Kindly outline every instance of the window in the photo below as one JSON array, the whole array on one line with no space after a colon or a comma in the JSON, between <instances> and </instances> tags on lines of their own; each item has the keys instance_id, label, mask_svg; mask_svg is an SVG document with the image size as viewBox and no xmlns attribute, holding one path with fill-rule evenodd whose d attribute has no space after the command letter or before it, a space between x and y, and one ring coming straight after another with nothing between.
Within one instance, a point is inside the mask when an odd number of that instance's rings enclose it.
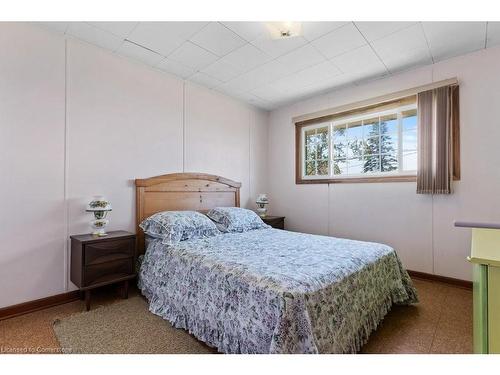
<instances>
[{"instance_id":1,"label":"window","mask_svg":"<svg viewBox=\"0 0 500 375\"><path fill-rule=\"evenodd\" d=\"M297 176L297 183L336 182L388 178L394 180L406 180L415 178L417 166L417 108L414 100L406 100L382 105L365 110L332 116L318 123L308 124L297 124L298 145L296 158L298 163Z\"/></svg>"}]
</instances>

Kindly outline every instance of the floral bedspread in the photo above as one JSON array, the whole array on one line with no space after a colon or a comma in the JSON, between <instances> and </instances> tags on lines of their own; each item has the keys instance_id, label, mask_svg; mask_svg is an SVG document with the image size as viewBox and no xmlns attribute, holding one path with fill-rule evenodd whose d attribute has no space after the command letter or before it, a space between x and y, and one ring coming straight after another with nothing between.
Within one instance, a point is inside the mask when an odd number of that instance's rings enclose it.
<instances>
[{"instance_id":1,"label":"floral bedspread","mask_svg":"<svg viewBox=\"0 0 500 375\"><path fill-rule=\"evenodd\" d=\"M271 229L261 229L240 233L230 233L208 238L183 241L174 245L164 245L158 240L149 241L139 275L139 286L149 302L150 311L170 321L175 327L186 329L200 340L224 353L353 353L358 351L393 305L417 303L417 294L395 251L387 245Z\"/></svg>"}]
</instances>

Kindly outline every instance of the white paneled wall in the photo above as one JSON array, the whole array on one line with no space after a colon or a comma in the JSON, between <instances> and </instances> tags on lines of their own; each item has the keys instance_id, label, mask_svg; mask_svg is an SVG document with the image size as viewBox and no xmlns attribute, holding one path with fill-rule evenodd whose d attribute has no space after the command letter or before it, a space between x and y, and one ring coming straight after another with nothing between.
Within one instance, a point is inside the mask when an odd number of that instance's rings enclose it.
<instances>
[{"instance_id":1,"label":"white paneled wall","mask_svg":"<svg viewBox=\"0 0 500 375\"><path fill-rule=\"evenodd\" d=\"M4 200L0 217L0 307L11 305L64 292L75 288L69 281L67 235L88 232L90 216L84 212L85 205L94 194L104 194L114 205L110 218L110 229L135 230L135 200L133 180L165 173L188 171L213 173L242 182L242 205L251 204L258 192L266 191L267 165L267 113L192 83L185 84L182 80L90 45L26 24L0 23L0 167L1 176L0 193Z\"/></svg>"},{"instance_id":2,"label":"white paneled wall","mask_svg":"<svg viewBox=\"0 0 500 375\"><path fill-rule=\"evenodd\" d=\"M89 198L94 194L103 194L112 202L111 227L134 231L134 224L130 217L135 205L134 178L143 178L160 174L182 171L183 137L182 121L183 111L183 82L173 77L150 70L116 57L105 51L76 41L68 41L67 119L68 123L67 157L68 167L68 193L70 224L69 233L85 233L88 229L88 215L82 215Z\"/></svg>"},{"instance_id":3,"label":"white paneled wall","mask_svg":"<svg viewBox=\"0 0 500 375\"><path fill-rule=\"evenodd\" d=\"M250 148L249 172L249 179L250 194L247 202L243 201L241 202L247 206L253 207L256 197L261 193L267 193L268 182L267 178L268 152L268 113L260 111L251 111L251 118L250 139L249 150Z\"/></svg>"},{"instance_id":4,"label":"white paneled wall","mask_svg":"<svg viewBox=\"0 0 500 375\"><path fill-rule=\"evenodd\" d=\"M64 43L47 32L40 32L36 29L24 27L14 24L0 23L0 195L2 199L0 218L0 307L61 292L63 286L65 229L64 172L65 103L64 96L64 60L65 52Z\"/></svg>"},{"instance_id":5,"label":"white paneled wall","mask_svg":"<svg viewBox=\"0 0 500 375\"><path fill-rule=\"evenodd\" d=\"M241 202L247 202L249 194L249 171L250 111L244 106L234 105L235 101L228 97L201 88L187 81L185 95L185 106L186 110L185 123L185 172L205 172L224 176L241 182Z\"/></svg>"},{"instance_id":6,"label":"white paneled wall","mask_svg":"<svg viewBox=\"0 0 500 375\"><path fill-rule=\"evenodd\" d=\"M386 243L396 248L408 269L462 279L471 279L471 266L466 260L470 244L470 231L453 227L453 221L461 219L484 221L500 221L500 200L497 196L500 189L500 154L498 144L500 129L495 109L500 101L500 76L497 69L500 64L500 48L495 47L387 78L329 93L273 111L270 115L269 142L269 183L272 214L286 215L289 229ZM455 192L449 196L420 196L415 193L415 183L405 183L302 185L295 185L294 147L294 127L291 120L294 116L354 102L452 77L458 77L460 83L462 179L454 184Z\"/></svg>"}]
</instances>

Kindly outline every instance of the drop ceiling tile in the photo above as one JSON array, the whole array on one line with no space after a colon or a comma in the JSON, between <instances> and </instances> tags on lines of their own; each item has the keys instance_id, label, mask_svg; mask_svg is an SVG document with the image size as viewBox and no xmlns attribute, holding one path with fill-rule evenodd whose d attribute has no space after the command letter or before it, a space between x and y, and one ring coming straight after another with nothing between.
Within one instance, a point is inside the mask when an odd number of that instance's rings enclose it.
<instances>
[{"instance_id":1,"label":"drop ceiling tile","mask_svg":"<svg viewBox=\"0 0 500 375\"><path fill-rule=\"evenodd\" d=\"M225 95L230 96L236 98L241 98L248 96L248 93L232 88L223 83L221 85L214 87L214 90L224 94Z\"/></svg>"},{"instance_id":2,"label":"drop ceiling tile","mask_svg":"<svg viewBox=\"0 0 500 375\"><path fill-rule=\"evenodd\" d=\"M362 46L366 44L366 41L357 29L351 22L311 42L320 52L328 58L332 58L348 51Z\"/></svg>"},{"instance_id":3,"label":"drop ceiling tile","mask_svg":"<svg viewBox=\"0 0 500 375\"><path fill-rule=\"evenodd\" d=\"M319 95L324 92L336 90L342 87L353 84L353 79L350 75L342 74L330 76L320 81L316 81L312 83L308 84L304 86L300 86L290 87L287 91L287 93L295 98L295 100L315 95Z\"/></svg>"},{"instance_id":4,"label":"drop ceiling tile","mask_svg":"<svg viewBox=\"0 0 500 375\"><path fill-rule=\"evenodd\" d=\"M495 45L500 44L500 22L488 22L487 31L487 48L491 47Z\"/></svg>"},{"instance_id":5,"label":"drop ceiling tile","mask_svg":"<svg viewBox=\"0 0 500 375\"><path fill-rule=\"evenodd\" d=\"M218 59L218 56L188 41L180 47L167 57L170 59L196 70L202 69Z\"/></svg>"},{"instance_id":6,"label":"drop ceiling tile","mask_svg":"<svg viewBox=\"0 0 500 375\"><path fill-rule=\"evenodd\" d=\"M239 91L246 92L251 90L255 88L260 85L264 84L267 81L256 71L250 71L239 76L227 82L222 85L223 89L230 91Z\"/></svg>"},{"instance_id":7,"label":"drop ceiling tile","mask_svg":"<svg viewBox=\"0 0 500 375\"><path fill-rule=\"evenodd\" d=\"M370 21L368 22L354 22L360 31L366 38L370 42L384 37L389 35L395 32L410 26L417 22L390 22Z\"/></svg>"},{"instance_id":8,"label":"drop ceiling tile","mask_svg":"<svg viewBox=\"0 0 500 375\"><path fill-rule=\"evenodd\" d=\"M285 54L306 44L307 44L307 40L301 36L299 36L281 39L272 39L269 32L250 42L255 46L266 53L274 58L278 57Z\"/></svg>"},{"instance_id":9,"label":"drop ceiling tile","mask_svg":"<svg viewBox=\"0 0 500 375\"><path fill-rule=\"evenodd\" d=\"M292 71L282 64L275 60L269 62L239 76L223 84L221 90L225 90L229 92L247 92L257 87L277 80L291 73Z\"/></svg>"},{"instance_id":10,"label":"drop ceiling tile","mask_svg":"<svg viewBox=\"0 0 500 375\"><path fill-rule=\"evenodd\" d=\"M378 72L359 72L351 74L348 75L350 79L350 83L357 85L363 84L369 82L383 78L388 76L391 73L380 71Z\"/></svg>"},{"instance_id":11,"label":"drop ceiling tile","mask_svg":"<svg viewBox=\"0 0 500 375\"><path fill-rule=\"evenodd\" d=\"M268 110L272 110L274 107L273 103L265 100L261 98L255 96L251 94L249 94L245 97L241 98L241 99L246 101L251 104L262 109Z\"/></svg>"},{"instance_id":12,"label":"drop ceiling tile","mask_svg":"<svg viewBox=\"0 0 500 375\"><path fill-rule=\"evenodd\" d=\"M231 97L248 103L262 109L269 110L273 109L274 107L273 103L270 102L257 97L249 92L232 91L228 92L225 91L219 87L215 87L214 90L222 93L223 94Z\"/></svg>"},{"instance_id":13,"label":"drop ceiling tile","mask_svg":"<svg viewBox=\"0 0 500 375\"><path fill-rule=\"evenodd\" d=\"M226 82L236 77L244 72L242 68L234 65L223 59L219 59L212 64L202 69L201 71L223 82Z\"/></svg>"},{"instance_id":14,"label":"drop ceiling tile","mask_svg":"<svg viewBox=\"0 0 500 375\"><path fill-rule=\"evenodd\" d=\"M346 22L302 22L302 33L303 37L309 41L314 40L332 31L350 22L344 21Z\"/></svg>"},{"instance_id":15,"label":"drop ceiling tile","mask_svg":"<svg viewBox=\"0 0 500 375\"><path fill-rule=\"evenodd\" d=\"M222 22L225 26L229 28L247 41L251 41L256 39L262 35L268 33L267 27L264 22Z\"/></svg>"},{"instance_id":16,"label":"drop ceiling tile","mask_svg":"<svg viewBox=\"0 0 500 375\"><path fill-rule=\"evenodd\" d=\"M158 64L163 58L162 56L152 51L125 40L122 45L118 49L116 52L119 54L133 59L144 63L148 65L154 66Z\"/></svg>"},{"instance_id":17,"label":"drop ceiling tile","mask_svg":"<svg viewBox=\"0 0 500 375\"><path fill-rule=\"evenodd\" d=\"M297 71L320 63L326 60L324 56L316 50L316 48L310 44L308 44L278 58L277 61L281 63L293 71Z\"/></svg>"},{"instance_id":18,"label":"drop ceiling tile","mask_svg":"<svg viewBox=\"0 0 500 375\"><path fill-rule=\"evenodd\" d=\"M271 57L254 46L250 44L247 44L242 47L228 54L222 58L226 61L247 71L252 69L267 62L271 60Z\"/></svg>"},{"instance_id":19,"label":"drop ceiling tile","mask_svg":"<svg viewBox=\"0 0 500 375\"><path fill-rule=\"evenodd\" d=\"M66 31L70 23L68 22L35 22L35 24L44 28L49 29L56 32L64 34Z\"/></svg>"},{"instance_id":20,"label":"drop ceiling tile","mask_svg":"<svg viewBox=\"0 0 500 375\"><path fill-rule=\"evenodd\" d=\"M331 60L334 64L337 67L344 73L377 73L386 72L386 68L373 51L369 45L366 45L336 57Z\"/></svg>"},{"instance_id":21,"label":"drop ceiling tile","mask_svg":"<svg viewBox=\"0 0 500 375\"><path fill-rule=\"evenodd\" d=\"M303 87L317 83L322 81L326 81L330 78L338 75L341 73L338 68L329 61L324 62L305 69L285 77L271 84L276 89L280 91L285 91L299 87Z\"/></svg>"},{"instance_id":22,"label":"drop ceiling tile","mask_svg":"<svg viewBox=\"0 0 500 375\"><path fill-rule=\"evenodd\" d=\"M196 70L194 70L168 58L165 58L161 61L155 67L161 70L178 76L184 79L194 74Z\"/></svg>"},{"instance_id":23,"label":"drop ceiling tile","mask_svg":"<svg viewBox=\"0 0 500 375\"><path fill-rule=\"evenodd\" d=\"M255 78L256 81L260 83L266 83L270 82L275 81L294 72L290 67L276 60L274 60L258 67L251 72Z\"/></svg>"},{"instance_id":24,"label":"drop ceiling tile","mask_svg":"<svg viewBox=\"0 0 500 375\"><path fill-rule=\"evenodd\" d=\"M211 22L189 39L192 40L191 41L201 47L219 56L222 56L242 46L247 43L244 39L223 25L217 22Z\"/></svg>"},{"instance_id":25,"label":"drop ceiling tile","mask_svg":"<svg viewBox=\"0 0 500 375\"><path fill-rule=\"evenodd\" d=\"M218 86L222 83L222 82L206 74L199 72L197 73L196 73L190 77L189 76L189 80L200 84L206 87L211 88Z\"/></svg>"},{"instance_id":26,"label":"drop ceiling tile","mask_svg":"<svg viewBox=\"0 0 500 375\"><path fill-rule=\"evenodd\" d=\"M252 97L254 98L248 98L248 100L247 101L254 106L267 111L270 111L276 108L275 104L273 102L269 102L256 97Z\"/></svg>"},{"instance_id":27,"label":"drop ceiling tile","mask_svg":"<svg viewBox=\"0 0 500 375\"><path fill-rule=\"evenodd\" d=\"M317 90L321 89L322 90L326 89L333 90L342 87L346 86L351 85L355 82L356 76L348 74L340 74L335 76L327 77L323 82L315 83L309 87L315 86Z\"/></svg>"},{"instance_id":28,"label":"drop ceiling tile","mask_svg":"<svg viewBox=\"0 0 500 375\"><path fill-rule=\"evenodd\" d=\"M435 62L445 59L474 51L485 47L486 29L486 22L423 22L422 25L429 44L430 50Z\"/></svg>"},{"instance_id":29,"label":"drop ceiling tile","mask_svg":"<svg viewBox=\"0 0 500 375\"><path fill-rule=\"evenodd\" d=\"M381 39L374 41L371 44L375 51L382 60L389 70L391 72L403 70L412 67L425 64L431 64L432 60L430 54L421 24L417 24L401 30Z\"/></svg>"},{"instance_id":30,"label":"drop ceiling tile","mask_svg":"<svg viewBox=\"0 0 500 375\"><path fill-rule=\"evenodd\" d=\"M266 101L270 102L282 100L282 99L285 95L286 94L271 85L267 85L256 88L249 93L265 101Z\"/></svg>"},{"instance_id":31,"label":"drop ceiling tile","mask_svg":"<svg viewBox=\"0 0 500 375\"><path fill-rule=\"evenodd\" d=\"M223 84L223 89L230 91L236 91L247 92L261 85L265 84L265 80L260 77L252 72L248 72L229 81Z\"/></svg>"},{"instance_id":32,"label":"drop ceiling tile","mask_svg":"<svg viewBox=\"0 0 500 375\"><path fill-rule=\"evenodd\" d=\"M66 34L70 35L90 43L112 51L116 50L122 43L123 39L115 35L97 28L86 23L82 22L75 22L70 24L66 32Z\"/></svg>"},{"instance_id":33,"label":"drop ceiling tile","mask_svg":"<svg viewBox=\"0 0 500 375\"><path fill-rule=\"evenodd\" d=\"M153 50L165 56L166 56L197 32L203 28L208 22L140 22L127 38L132 41L138 44Z\"/></svg>"},{"instance_id":34,"label":"drop ceiling tile","mask_svg":"<svg viewBox=\"0 0 500 375\"><path fill-rule=\"evenodd\" d=\"M126 38L136 26L137 26L138 22L87 22L91 25L100 29L111 33L122 38Z\"/></svg>"}]
</instances>

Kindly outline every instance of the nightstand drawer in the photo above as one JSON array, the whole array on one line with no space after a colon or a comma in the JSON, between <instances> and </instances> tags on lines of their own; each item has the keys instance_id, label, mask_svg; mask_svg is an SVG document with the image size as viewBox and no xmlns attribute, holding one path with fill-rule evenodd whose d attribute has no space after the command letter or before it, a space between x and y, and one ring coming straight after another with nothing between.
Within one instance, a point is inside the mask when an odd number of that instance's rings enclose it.
<instances>
[{"instance_id":1,"label":"nightstand drawer","mask_svg":"<svg viewBox=\"0 0 500 375\"><path fill-rule=\"evenodd\" d=\"M132 257L134 256L134 251L135 247L133 239L124 239L122 240L108 241L85 244L84 248L85 254L85 265L91 265L96 264Z\"/></svg>"},{"instance_id":2,"label":"nightstand drawer","mask_svg":"<svg viewBox=\"0 0 500 375\"><path fill-rule=\"evenodd\" d=\"M131 258L86 266L84 272L84 286L86 287L90 286L94 284L98 284L130 275L134 275L134 262L132 256Z\"/></svg>"}]
</instances>

